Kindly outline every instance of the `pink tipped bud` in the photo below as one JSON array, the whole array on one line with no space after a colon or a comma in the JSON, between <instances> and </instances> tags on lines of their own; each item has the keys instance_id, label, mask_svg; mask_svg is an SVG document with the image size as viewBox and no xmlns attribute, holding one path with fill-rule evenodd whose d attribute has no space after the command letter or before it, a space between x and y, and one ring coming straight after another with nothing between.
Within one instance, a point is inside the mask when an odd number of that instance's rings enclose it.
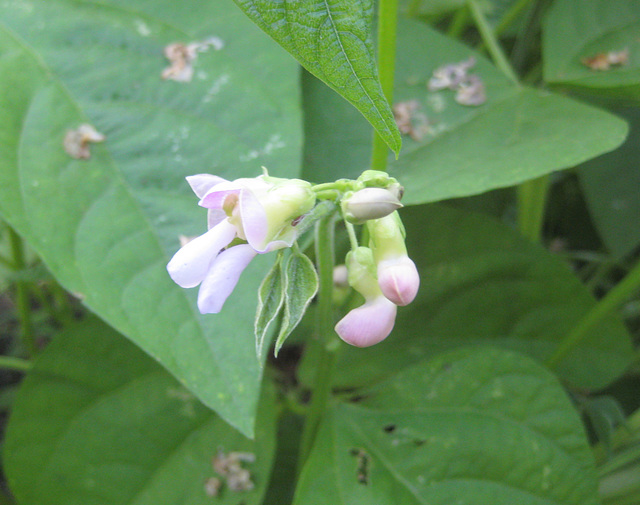
<instances>
[{"instance_id":1,"label":"pink tipped bud","mask_svg":"<svg viewBox=\"0 0 640 505\"><path fill-rule=\"evenodd\" d=\"M359 347L366 347L374 345L385 339L391 332L394 326L397 309L396 305L383 296L379 296L371 299L361 306L348 312L335 326L335 330L342 340L349 344Z\"/></svg>"},{"instance_id":2,"label":"pink tipped bud","mask_svg":"<svg viewBox=\"0 0 640 505\"><path fill-rule=\"evenodd\" d=\"M346 195L342 202L342 208L345 219L350 222L355 223L361 223L368 220L377 219L387 216L398 209L403 207L396 195L397 191L392 192L386 189L372 187L363 189L351 194Z\"/></svg>"},{"instance_id":3,"label":"pink tipped bud","mask_svg":"<svg viewBox=\"0 0 640 505\"><path fill-rule=\"evenodd\" d=\"M395 304L400 306L404 306L412 302L416 296L419 288L420 280L417 269L413 261L408 256L402 256L385 260L378 263L377 275L380 288L385 297Z\"/></svg>"}]
</instances>

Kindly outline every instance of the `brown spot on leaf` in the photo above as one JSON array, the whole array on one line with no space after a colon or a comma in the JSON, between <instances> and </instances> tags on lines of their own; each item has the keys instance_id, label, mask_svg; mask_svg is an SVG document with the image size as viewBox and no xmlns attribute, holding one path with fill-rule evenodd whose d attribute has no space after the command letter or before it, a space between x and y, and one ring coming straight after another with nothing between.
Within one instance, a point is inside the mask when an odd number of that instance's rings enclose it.
<instances>
[{"instance_id":1,"label":"brown spot on leaf","mask_svg":"<svg viewBox=\"0 0 640 505\"><path fill-rule=\"evenodd\" d=\"M63 145L65 152L75 159L89 159L91 155L89 145L91 143L103 142L105 140L105 136L97 131L94 127L88 124L83 124L74 130L68 130L63 141Z\"/></svg>"},{"instance_id":2,"label":"brown spot on leaf","mask_svg":"<svg viewBox=\"0 0 640 505\"><path fill-rule=\"evenodd\" d=\"M586 66L592 70L601 71L609 71L612 67L628 65L629 57L629 49L625 47L625 49L617 51L601 52L589 57L585 57L580 60Z\"/></svg>"}]
</instances>

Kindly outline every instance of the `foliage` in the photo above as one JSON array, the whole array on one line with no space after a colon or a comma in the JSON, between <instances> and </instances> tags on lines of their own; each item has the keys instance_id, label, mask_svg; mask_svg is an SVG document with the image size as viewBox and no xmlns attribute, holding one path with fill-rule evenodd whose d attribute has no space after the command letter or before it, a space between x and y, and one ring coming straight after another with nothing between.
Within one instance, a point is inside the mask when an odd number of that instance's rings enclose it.
<instances>
[{"instance_id":1,"label":"foliage","mask_svg":"<svg viewBox=\"0 0 640 505\"><path fill-rule=\"evenodd\" d=\"M640 406L639 387L640 285L639 170L640 4L632 0L234 0L173 2L168 0L7 0L0 11L0 407L9 414L3 444L4 503L24 505L95 504L454 504L631 504L640 502ZM222 220L234 229L227 248L252 245L245 231L259 229L265 218L265 250L250 250L252 261L236 285L224 278L231 294L219 314L199 314L196 290L179 288L167 273L167 263L187 239L208 235ZM379 331L379 344L363 349L340 342L333 326L356 314L356 331ZM233 182L194 190L210 220L183 178L206 172ZM211 271L220 247L204 258L203 272ZM358 194L358 219L347 208L353 195ZM279 189L275 199L260 193L263 184ZM348 275L333 267L351 257ZM304 208L287 195L301 190Z\"/></svg>"}]
</instances>

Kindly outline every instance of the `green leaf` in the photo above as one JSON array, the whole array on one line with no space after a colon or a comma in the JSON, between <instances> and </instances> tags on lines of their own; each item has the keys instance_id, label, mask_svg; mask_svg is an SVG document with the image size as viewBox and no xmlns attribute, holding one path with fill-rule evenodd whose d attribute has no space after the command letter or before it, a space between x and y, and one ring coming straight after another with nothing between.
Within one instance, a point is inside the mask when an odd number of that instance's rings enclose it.
<instances>
[{"instance_id":1,"label":"green leaf","mask_svg":"<svg viewBox=\"0 0 640 505\"><path fill-rule=\"evenodd\" d=\"M313 451L302 473L293 504L336 505L392 504L467 505L597 505L597 478L592 457L580 419L559 383L549 372L525 357L510 352L479 348L466 348L417 364L371 390L363 392L358 403L336 405L321 428Z\"/></svg>"},{"instance_id":2,"label":"green leaf","mask_svg":"<svg viewBox=\"0 0 640 505\"><path fill-rule=\"evenodd\" d=\"M282 255L279 251L276 261L261 283L258 293L258 307L255 322L256 352L260 361L262 361L264 343L272 322L276 320L280 312L285 299L285 294L284 273L282 269Z\"/></svg>"},{"instance_id":3,"label":"green leaf","mask_svg":"<svg viewBox=\"0 0 640 505\"><path fill-rule=\"evenodd\" d=\"M234 0L246 14L252 20L284 48L309 71L348 101L370 122L390 148L397 154L401 146L401 138L390 107L383 94L378 78L370 23L373 4L372 0L285 0L277 2L270 0Z\"/></svg>"},{"instance_id":4,"label":"green leaf","mask_svg":"<svg viewBox=\"0 0 640 505\"><path fill-rule=\"evenodd\" d=\"M564 97L543 91L515 86L481 55L418 22L402 20L398 32L398 46L395 102L416 101L418 107L413 119L415 128L422 131L422 138L416 141L406 136L399 161L390 160L389 172L405 186L404 204L416 204L482 193L492 189L510 186L558 170L570 167L615 148L624 140L627 130L625 122L606 112ZM305 117L305 177L317 181L353 176L367 169L370 140L363 123L309 79L305 79L305 108L309 112ZM444 65L467 60L471 55L478 61L472 71L481 77L486 87L487 103L476 108L456 104L452 90L428 91L426 84L436 69ZM580 124L579 135L575 130L575 124Z\"/></svg>"},{"instance_id":5,"label":"green leaf","mask_svg":"<svg viewBox=\"0 0 640 505\"><path fill-rule=\"evenodd\" d=\"M402 210L401 215L406 228L409 255L416 262L421 278L421 286L417 298L408 306L399 308L395 328L385 341L368 349L344 348L336 367L336 386L343 387L370 384L410 364L442 351L466 345L493 345L516 350L543 361L553 353L558 344L584 315L594 307L595 300L564 262L539 246L524 239L515 231L489 217L442 206L424 206ZM582 389L600 389L621 376L634 356L630 336L617 316L611 315L590 331L584 342L565 358L557 370L562 379Z\"/></svg>"},{"instance_id":6,"label":"green leaf","mask_svg":"<svg viewBox=\"0 0 640 505\"><path fill-rule=\"evenodd\" d=\"M287 261L284 273L285 275L285 291L286 295L284 305L283 318L275 346L275 355L277 355L284 342L301 320L304 315L309 304L317 292L319 283L318 276L312 261L305 255L299 251L293 251Z\"/></svg>"},{"instance_id":7,"label":"green leaf","mask_svg":"<svg viewBox=\"0 0 640 505\"><path fill-rule=\"evenodd\" d=\"M262 373L255 355L252 319L261 270L268 266L268 258L256 258L219 316L200 316L195 305L196 290L183 290L170 281L164 266L179 247L179 235L194 236L206 232L206 216L183 177L209 171L228 179L259 175L263 163L277 176L295 176L299 174L301 150L298 67L230 2L123 1L79 2L64 0L10 2L0 9L0 185L0 214L27 240L64 287L81 297L87 306L155 358L209 406L247 435L251 436ZM161 74L169 64L162 52L169 43L202 41L219 36L225 47L197 53L192 82L163 81ZM104 143L90 145L91 159L74 160L62 149L65 133L87 122L107 137Z\"/></svg>"},{"instance_id":8,"label":"green leaf","mask_svg":"<svg viewBox=\"0 0 640 505\"><path fill-rule=\"evenodd\" d=\"M621 258L630 253L640 244L640 182L640 173L637 162L640 157L640 110L636 108L619 111L621 115L630 121L631 131L624 145L613 152L589 161L578 167L577 173L590 214L601 238L611 253L617 258Z\"/></svg>"},{"instance_id":9,"label":"green leaf","mask_svg":"<svg viewBox=\"0 0 640 505\"><path fill-rule=\"evenodd\" d=\"M186 389L156 363L128 341L96 319L90 319L58 335L37 360L34 368L22 384L11 415L4 447L4 466L12 492L21 505L108 505L209 504L214 499L204 491L207 480L217 475L212 468L212 459L220 449L225 453L237 451L254 453L257 460L244 466L250 470L255 487L252 491L235 492L223 487L216 503L236 505L240 500L247 504L260 504L268 483L275 450L275 414L273 393L266 389L259 411L255 442L248 440L203 405Z\"/></svg>"},{"instance_id":10,"label":"green leaf","mask_svg":"<svg viewBox=\"0 0 640 505\"><path fill-rule=\"evenodd\" d=\"M560 0L554 2L545 20L543 35L543 48L544 78L549 83L585 93L621 99L630 99L640 104L640 40L638 36L640 29L640 4L635 0ZM629 50L628 64L613 67L608 70L593 70L582 61L586 58L591 58L603 53L615 52Z\"/></svg>"}]
</instances>

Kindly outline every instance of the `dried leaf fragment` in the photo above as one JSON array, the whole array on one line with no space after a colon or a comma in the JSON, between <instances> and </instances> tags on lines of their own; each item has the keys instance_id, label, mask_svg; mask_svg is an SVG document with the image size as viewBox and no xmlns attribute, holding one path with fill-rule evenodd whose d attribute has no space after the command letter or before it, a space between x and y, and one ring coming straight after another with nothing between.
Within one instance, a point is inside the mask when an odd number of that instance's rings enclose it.
<instances>
[{"instance_id":1,"label":"dried leaf fragment","mask_svg":"<svg viewBox=\"0 0 640 505\"><path fill-rule=\"evenodd\" d=\"M464 80L467 75L467 73L476 63L475 59L472 55L469 59L457 63L447 64L436 69L433 74L428 83L428 87L429 91L438 91L444 89L456 89L460 83Z\"/></svg>"},{"instance_id":2,"label":"dried leaf fragment","mask_svg":"<svg viewBox=\"0 0 640 505\"><path fill-rule=\"evenodd\" d=\"M625 49L617 51L602 52L590 57L585 57L581 59L581 62L590 69L598 71L607 71L611 69L611 67L622 66L628 64L629 58L629 49L625 47Z\"/></svg>"},{"instance_id":3,"label":"dried leaf fragment","mask_svg":"<svg viewBox=\"0 0 640 505\"><path fill-rule=\"evenodd\" d=\"M471 106L479 106L486 102L486 94L484 85L480 77L474 74L472 74L467 76L458 86L455 98L456 102L462 105Z\"/></svg>"},{"instance_id":4,"label":"dried leaf fragment","mask_svg":"<svg viewBox=\"0 0 640 505\"><path fill-rule=\"evenodd\" d=\"M222 482L219 478L215 477L211 477L206 480L204 486L205 492L207 496L214 497L218 496L219 493L222 486Z\"/></svg>"},{"instance_id":5,"label":"dried leaf fragment","mask_svg":"<svg viewBox=\"0 0 640 505\"><path fill-rule=\"evenodd\" d=\"M414 141L420 141L428 130L428 121L426 116L419 112L420 105L417 100L409 100L394 104L392 109L398 128L402 134L409 135Z\"/></svg>"},{"instance_id":6,"label":"dried leaf fragment","mask_svg":"<svg viewBox=\"0 0 640 505\"><path fill-rule=\"evenodd\" d=\"M166 80L173 80L179 82L191 82L194 73L193 64L197 57L197 53L204 52L211 48L217 50L221 50L224 46L224 42L218 37L213 36L200 41L187 44L179 43L174 43L167 45L164 49L164 55L170 61L170 66L164 69L162 73L162 78Z\"/></svg>"},{"instance_id":7,"label":"dried leaf fragment","mask_svg":"<svg viewBox=\"0 0 640 505\"><path fill-rule=\"evenodd\" d=\"M255 460L255 456L253 453L233 452L226 454L220 449L212 461L213 469L217 473L226 479L226 483L229 489L233 491L248 491L254 489L254 484L251 478L251 474L249 470L242 467L242 463L253 463Z\"/></svg>"},{"instance_id":8,"label":"dried leaf fragment","mask_svg":"<svg viewBox=\"0 0 640 505\"><path fill-rule=\"evenodd\" d=\"M91 143L103 142L106 137L100 133L92 126L88 124L83 124L74 130L68 130L63 141L63 145L65 152L75 159L89 159L91 155L89 145Z\"/></svg>"}]
</instances>

